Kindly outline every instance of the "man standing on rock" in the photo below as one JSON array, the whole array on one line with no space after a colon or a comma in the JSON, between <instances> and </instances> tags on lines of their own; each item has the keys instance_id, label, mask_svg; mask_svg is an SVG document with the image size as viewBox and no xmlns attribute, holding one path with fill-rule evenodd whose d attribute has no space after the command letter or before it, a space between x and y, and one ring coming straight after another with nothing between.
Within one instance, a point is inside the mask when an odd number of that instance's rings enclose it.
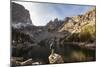
<instances>
[{"instance_id":1,"label":"man standing on rock","mask_svg":"<svg viewBox=\"0 0 100 67\"><path fill-rule=\"evenodd\" d=\"M51 54L53 54L56 47L55 44L56 44L55 41L56 37L52 39L51 42L50 46Z\"/></svg>"},{"instance_id":2,"label":"man standing on rock","mask_svg":"<svg viewBox=\"0 0 100 67\"><path fill-rule=\"evenodd\" d=\"M51 53L49 57L48 56L49 60L49 63L52 64L60 63L64 63L63 58L61 57L62 56L54 52L56 47L55 45L57 44L55 42L56 38L53 39L52 40L52 41L50 45Z\"/></svg>"}]
</instances>

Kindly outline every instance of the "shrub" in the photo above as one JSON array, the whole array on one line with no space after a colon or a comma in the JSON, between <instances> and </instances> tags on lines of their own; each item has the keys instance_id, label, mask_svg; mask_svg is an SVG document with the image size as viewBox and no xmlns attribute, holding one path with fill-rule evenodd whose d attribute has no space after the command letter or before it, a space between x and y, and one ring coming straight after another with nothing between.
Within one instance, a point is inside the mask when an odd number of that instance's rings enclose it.
<instances>
[{"instance_id":1,"label":"shrub","mask_svg":"<svg viewBox=\"0 0 100 67\"><path fill-rule=\"evenodd\" d=\"M92 42L96 39L96 35L95 24L91 25L87 24L89 25L85 25L81 30L79 34L80 41L83 41L81 42L86 41Z\"/></svg>"}]
</instances>

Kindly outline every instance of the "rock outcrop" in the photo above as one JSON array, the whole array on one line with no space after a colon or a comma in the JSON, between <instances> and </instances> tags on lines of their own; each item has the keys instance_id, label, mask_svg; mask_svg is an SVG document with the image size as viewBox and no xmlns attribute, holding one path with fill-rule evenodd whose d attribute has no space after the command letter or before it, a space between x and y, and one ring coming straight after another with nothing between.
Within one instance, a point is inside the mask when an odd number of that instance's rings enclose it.
<instances>
[{"instance_id":1,"label":"rock outcrop","mask_svg":"<svg viewBox=\"0 0 100 67\"><path fill-rule=\"evenodd\" d=\"M53 22L52 19L49 23L48 22L46 26L47 28L48 29L53 31L57 31L59 28L63 23L63 21L62 20L58 20L58 18L56 18L56 20L55 18Z\"/></svg>"},{"instance_id":2,"label":"rock outcrop","mask_svg":"<svg viewBox=\"0 0 100 67\"><path fill-rule=\"evenodd\" d=\"M60 28L58 31L60 32L65 31L73 32L75 30L79 30L75 32L80 32L81 28L88 24L95 24L96 20L95 18L96 14L95 10L97 9L95 7L93 8L88 12L82 15L75 16L71 17L66 17L64 23Z\"/></svg>"},{"instance_id":3,"label":"rock outcrop","mask_svg":"<svg viewBox=\"0 0 100 67\"><path fill-rule=\"evenodd\" d=\"M12 4L11 2L11 7L12 5L11 9L12 7L11 12L12 12L11 15L12 19L11 17L12 23L23 23L32 24L32 20L31 22L29 11L23 7L23 6L13 2Z\"/></svg>"},{"instance_id":4,"label":"rock outcrop","mask_svg":"<svg viewBox=\"0 0 100 67\"><path fill-rule=\"evenodd\" d=\"M50 64L57 64L64 63L62 56L58 54L54 53L55 54L52 54L48 57L49 59Z\"/></svg>"}]
</instances>

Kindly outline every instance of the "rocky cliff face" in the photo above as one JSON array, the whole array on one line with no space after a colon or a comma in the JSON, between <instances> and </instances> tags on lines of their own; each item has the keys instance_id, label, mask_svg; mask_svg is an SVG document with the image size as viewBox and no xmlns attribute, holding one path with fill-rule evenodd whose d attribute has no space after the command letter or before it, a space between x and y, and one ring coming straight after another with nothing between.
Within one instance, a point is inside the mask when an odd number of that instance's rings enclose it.
<instances>
[{"instance_id":1,"label":"rocky cliff face","mask_svg":"<svg viewBox=\"0 0 100 67\"><path fill-rule=\"evenodd\" d=\"M27 41L33 42L34 42L34 38L33 40L31 36L32 32L32 28L33 29L37 28L34 26L33 25L31 20L30 17L29 11L23 7L23 6L13 2L11 4L12 7L11 12L12 12L11 15L11 23L12 33L11 31L12 35L12 45L15 46L13 45L18 43L15 42L22 42L23 44L24 41L29 42ZM27 40L27 39L28 39L29 40ZM19 45L17 45L17 46L18 46Z\"/></svg>"},{"instance_id":2,"label":"rocky cliff face","mask_svg":"<svg viewBox=\"0 0 100 67\"><path fill-rule=\"evenodd\" d=\"M57 31L59 28L63 23L63 21L58 19L59 18L54 19L54 21L51 20L46 26L48 30L49 29Z\"/></svg>"},{"instance_id":3,"label":"rocky cliff face","mask_svg":"<svg viewBox=\"0 0 100 67\"><path fill-rule=\"evenodd\" d=\"M12 23L23 23L32 24L32 20L31 22L29 11L23 7L23 6L13 2L14 3L11 3L12 8L11 13L12 11L11 15L12 19L11 17Z\"/></svg>"},{"instance_id":4,"label":"rocky cliff face","mask_svg":"<svg viewBox=\"0 0 100 67\"><path fill-rule=\"evenodd\" d=\"M79 30L76 32L80 32L80 29L86 25L89 24L95 24L96 19L95 18L96 14L95 16L96 12L94 11L97 9L93 8L91 10L83 15L81 15L70 17L66 17L66 18L63 25L62 25L58 31L60 32L64 31L68 31L71 32L75 30Z\"/></svg>"}]
</instances>

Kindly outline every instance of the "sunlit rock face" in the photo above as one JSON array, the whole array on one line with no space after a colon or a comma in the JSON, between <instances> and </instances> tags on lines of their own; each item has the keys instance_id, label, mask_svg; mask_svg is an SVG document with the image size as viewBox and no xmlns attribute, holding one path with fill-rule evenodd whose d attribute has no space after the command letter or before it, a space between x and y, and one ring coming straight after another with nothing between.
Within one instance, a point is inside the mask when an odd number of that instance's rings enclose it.
<instances>
[{"instance_id":1,"label":"sunlit rock face","mask_svg":"<svg viewBox=\"0 0 100 67\"><path fill-rule=\"evenodd\" d=\"M49 58L49 62L52 64L57 64L64 63L63 59L59 54L53 53L55 54L49 54L51 55L47 58Z\"/></svg>"},{"instance_id":2,"label":"sunlit rock face","mask_svg":"<svg viewBox=\"0 0 100 67\"><path fill-rule=\"evenodd\" d=\"M96 20L95 18L96 14L96 10L95 12L96 8L95 7L93 8L89 11L86 13L82 15L74 16L70 17L66 17L64 23L60 29L59 28L59 32L66 31L72 32L73 30L77 29L78 31L76 32L80 32L80 29L85 25L89 24L90 25L95 24Z\"/></svg>"}]
</instances>

